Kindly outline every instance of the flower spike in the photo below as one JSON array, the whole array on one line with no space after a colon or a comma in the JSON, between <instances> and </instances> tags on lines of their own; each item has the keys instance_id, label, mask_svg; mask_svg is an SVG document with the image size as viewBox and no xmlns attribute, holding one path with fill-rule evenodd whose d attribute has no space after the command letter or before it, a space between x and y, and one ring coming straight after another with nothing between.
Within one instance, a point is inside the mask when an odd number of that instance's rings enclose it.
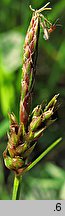
<instances>
[{"instance_id":1,"label":"flower spike","mask_svg":"<svg viewBox=\"0 0 65 216\"><path fill-rule=\"evenodd\" d=\"M8 133L8 141L7 146L3 154L4 161L5 165L8 169L13 170L16 174L17 175L21 175L25 171L29 164L28 161L29 157L35 146L39 137L42 136L46 128L52 123L53 123L53 118L52 118L56 108L57 100L58 95L55 95L46 107L41 104L42 105L38 105L33 109L32 113L30 113L32 100L32 92L34 84L36 69L37 58L38 50L38 46L40 30L41 23L45 35L48 28L49 27L47 26L52 24L41 14L44 10L48 10L52 9L47 7L50 3L49 1L46 5L38 10L34 10L30 5L30 8L33 12L32 18L25 38L23 53L22 77L21 82L21 89L20 110L20 120L19 125L14 114L9 114L10 126L10 133ZM42 24L42 20L43 18L43 22Z\"/></svg>"}]
</instances>

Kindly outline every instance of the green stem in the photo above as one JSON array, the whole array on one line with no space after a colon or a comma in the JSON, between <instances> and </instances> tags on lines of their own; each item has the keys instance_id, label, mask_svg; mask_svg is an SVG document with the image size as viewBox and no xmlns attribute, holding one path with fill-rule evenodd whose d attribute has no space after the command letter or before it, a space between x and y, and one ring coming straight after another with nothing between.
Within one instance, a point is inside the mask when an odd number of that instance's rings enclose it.
<instances>
[{"instance_id":1,"label":"green stem","mask_svg":"<svg viewBox=\"0 0 65 216\"><path fill-rule=\"evenodd\" d=\"M30 170L32 168L45 156L59 143L62 139L61 137L58 139L45 150L40 156L27 167L25 171L26 172Z\"/></svg>"},{"instance_id":2,"label":"green stem","mask_svg":"<svg viewBox=\"0 0 65 216\"><path fill-rule=\"evenodd\" d=\"M20 190L20 184L22 180L22 176L17 176L15 175L13 189L12 200L19 200Z\"/></svg>"}]
</instances>

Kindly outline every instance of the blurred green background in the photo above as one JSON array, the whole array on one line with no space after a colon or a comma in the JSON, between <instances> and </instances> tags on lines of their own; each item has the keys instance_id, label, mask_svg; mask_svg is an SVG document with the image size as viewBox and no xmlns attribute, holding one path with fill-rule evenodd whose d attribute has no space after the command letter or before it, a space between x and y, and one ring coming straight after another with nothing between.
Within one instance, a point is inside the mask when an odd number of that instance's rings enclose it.
<instances>
[{"instance_id":1,"label":"blurred green background","mask_svg":"<svg viewBox=\"0 0 65 216\"><path fill-rule=\"evenodd\" d=\"M56 112L55 118L57 118L56 122L46 130L43 137L39 140L37 145L35 149L30 158L32 161L42 152L47 148L50 144L61 136L63 138L61 143L51 152L38 164L30 171L23 177L22 187L21 188L20 199L42 200L45 199L65 199L65 0L51 0L52 11L44 12L45 16L53 23L59 17L59 23L62 24L62 27L58 27L51 35L49 41L44 41L43 37L43 33L41 29L41 32L39 42L39 48L37 66L36 80L33 95L33 101L32 108L39 104L44 100L46 104L55 94L59 93L59 108ZM30 3L33 8L39 8L48 2L47 1L41 0L8 0L0 0L0 199L2 200L11 199L12 188L13 184L14 175L4 166L2 154L7 144L7 132L9 129L9 125L8 112L14 112L19 120L19 106L20 96L21 76L22 60L23 50L23 46L26 33L31 17L32 13L29 8Z\"/></svg>"}]
</instances>

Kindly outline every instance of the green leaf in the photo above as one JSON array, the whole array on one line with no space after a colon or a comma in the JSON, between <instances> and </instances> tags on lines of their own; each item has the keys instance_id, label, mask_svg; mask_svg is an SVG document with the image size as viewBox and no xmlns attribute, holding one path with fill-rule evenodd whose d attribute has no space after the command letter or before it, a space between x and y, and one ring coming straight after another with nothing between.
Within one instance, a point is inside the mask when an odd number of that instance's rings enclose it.
<instances>
[{"instance_id":1,"label":"green leaf","mask_svg":"<svg viewBox=\"0 0 65 216\"><path fill-rule=\"evenodd\" d=\"M64 170L59 167L58 168L55 164L47 163L45 167L45 169L46 173L50 176L49 177L56 179L61 179L59 180L64 179L65 175L65 174Z\"/></svg>"},{"instance_id":2,"label":"green leaf","mask_svg":"<svg viewBox=\"0 0 65 216\"><path fill-rule=\"evenodd\" d=\"M57 140L46 149L39 157L28 166L24 172L26 172L30 170L32 168L44 157L58 144L62 139L61 137Z\"/></svg>"},{"instance_id":3,"label":"green leaf","mask_svg":"<svg viewBox=\"0 0 65 216\"><path fill-rule=\"evenodd\" d=\"M1 122L0 123L0 138L4 136L9 128L9 121L6 119L5 119Z\"/></svg>"},{"instance_id":4,"label":"green leaf","mask_svg":"<svg viewBox=\"0 0 65 216\"><path fill-rule=\"evenodd\" d=\"M52 3L51 6L53 9L50 13L48 17L49 17L50 21L51 19L53 23L54 19L55 21L57 17L58 18L61 13L62 13L65 8L65 0L61 0L57 2L56 3L53 7Z\"/></svg>"},{"instance_id":5,"label":"green leaf","mask_svg":"<svg viewBox=\"0 0 65 216\"><path fill-rule=\"evenodd\" d=\"M22 60L21 56L23 52L23 45L24 39L23 35L21 36L22 35L18 32L14 31L9 31L11 32L5 33L0 35L0 45L1 61L1 68L3 65L3 71L4 69L5 73L10 73L16 70L17 70L18 67L22 64ZM5 57L6 55L6 59Z\"/></svg>"},{"instance_id":6,"label":"green leaf","mask_svg":"<svg viewBox=\"0 0 65 216\"><path fill-rule=\"evenodd\" d=\"M14 89L13 85L9 84L11 85L1 85L1 106L2 112L4 116L7 115L7 114L10 109L11 104L13 106L15 102L14 97Z\"/></svg>"}]
</instances>

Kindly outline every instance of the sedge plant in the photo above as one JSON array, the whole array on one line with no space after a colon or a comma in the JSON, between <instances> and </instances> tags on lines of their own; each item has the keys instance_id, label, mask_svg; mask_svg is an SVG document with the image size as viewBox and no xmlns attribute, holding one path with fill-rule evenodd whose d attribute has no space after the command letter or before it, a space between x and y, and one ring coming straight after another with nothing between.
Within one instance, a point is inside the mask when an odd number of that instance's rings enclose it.
<instances>
[{"instance_id":1,"label":"sedge plant","mask_svg":"<svg viewBox=\"0 0 65 216\"><path fill-rule=\"evenodd\" d=\"M37 143L38 138L43 135L43 134L46 129L53 121L52 117L57 107L57 102L58 94L54 96L48 104L49 105L43 106L43 103L40 104L42 105L38 105L33 109L32 113L30 112L31 108L32 100L32 95L35 78L38 49L39 38L41 25L43 29L43 33L47 39L48 29L50 28L51 24L41 13L42 11L47 10L51 10L51 8L48 8L49 3L48 2L45 6L38 10L34 10L30 5L30 8L33 12L32 18L26 35L25 40L23 54L22 79L21 77L21 90L20 109L20 113L19 111L20 116L20 120L19 125L16 118L16 116L12 113L11 115L9 112L10 126L10 132L8 135L8 141L7 146L3 154L4 162L6 167L11 170L14 171L15 176L14 179L13 192L12 199L14 200L19 199L20 190L20 186L22 182L22 178L24 174L32 168L37 163L50 151L61 141L61 137L51 145L34 161L29 163L28 160L31 153L35 147Z\"/></svg>"}]
</instances>

